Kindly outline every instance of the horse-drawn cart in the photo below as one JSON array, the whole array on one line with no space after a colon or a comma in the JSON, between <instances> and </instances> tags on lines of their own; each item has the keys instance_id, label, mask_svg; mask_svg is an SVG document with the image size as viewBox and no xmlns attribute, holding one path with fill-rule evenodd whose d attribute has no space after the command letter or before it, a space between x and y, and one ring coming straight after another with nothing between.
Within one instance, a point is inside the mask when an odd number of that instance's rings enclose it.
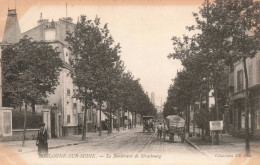
<instances>
[{"instance_id":1,"label":"horse-drawn cart","mask_svg":"<svg viewBox=\"0 0 260 165\"><path fill-rule=\"evenodd\" d=\"M155 132L154 124L153 119L154 121L154 116L143 116L143 132L148 131L149 133L152 129L153 132Z\"/></svg>"},{"instance_id":2,"label":"horse-drawn cart","mask_svg":"<svg viewBox=\"0 0 260 165\"><path fill-rule=\"evenodd\" d=\"M174 141L174 135L176 135L176 134L181 138L181 142L184 142L185 138L185 132L184 128L185 124L185 120L182 118L176 115L170 115L172 116L167 116L165 120L167 129L166 128L163 132L163 138L165 142L166 138L166 134L167 136L168 134L170 142L171 141Z\"/></svg>"}]
</instances>

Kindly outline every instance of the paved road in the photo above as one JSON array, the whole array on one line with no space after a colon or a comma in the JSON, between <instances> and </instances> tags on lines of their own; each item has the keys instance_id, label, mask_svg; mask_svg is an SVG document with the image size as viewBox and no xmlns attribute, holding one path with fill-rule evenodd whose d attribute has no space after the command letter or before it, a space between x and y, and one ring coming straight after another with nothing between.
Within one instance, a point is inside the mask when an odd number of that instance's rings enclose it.
<instances>
[{"instance_id":1,"label":"paved road","mask_svg":"<svg viewBox=\"0 0 260 165\"><path fill-rule=\"evenodd\" d=\"M21 157L29 164L58 164L62 163L71 164L84 164L87 162L91 164L93 163L98 164L112 164L116 163L125 164L172 164L172 163L177 164L204 164L201 162L207 162L208 158L190 146L185 142L181 144L180 139L176 138L174 143L168 141L165 142L161 139L157 139L156 134L154 133L143 133L140 127L134 131L115 137L105 140L95 141L78 145L70 146L59 148L49 150L49 154L47 158L38 158L36 152L30 153L21 154Z\"/></svg>"}]
</instances>

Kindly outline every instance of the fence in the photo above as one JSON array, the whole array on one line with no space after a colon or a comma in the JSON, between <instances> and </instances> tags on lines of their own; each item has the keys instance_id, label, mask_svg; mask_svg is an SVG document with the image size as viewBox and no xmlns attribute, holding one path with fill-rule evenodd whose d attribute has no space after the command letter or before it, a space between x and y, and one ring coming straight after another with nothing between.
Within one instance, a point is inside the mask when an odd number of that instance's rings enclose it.
<instances>
[{"instance_id":1,"label":"fence","mask_svg":"<svg viewBox=\"0 0 260 165\"><path fill-rule=\"evenodd\" d=\"M32 129L39 128L39 127L38 123L43 121L43 115L42 113L30 112L31 111L27 112L26 121L26 128L28 129ZM23 129L24 123L24 112L22 111L13 111L12 118L12 129Z\"/></svg>"}]
</instances>

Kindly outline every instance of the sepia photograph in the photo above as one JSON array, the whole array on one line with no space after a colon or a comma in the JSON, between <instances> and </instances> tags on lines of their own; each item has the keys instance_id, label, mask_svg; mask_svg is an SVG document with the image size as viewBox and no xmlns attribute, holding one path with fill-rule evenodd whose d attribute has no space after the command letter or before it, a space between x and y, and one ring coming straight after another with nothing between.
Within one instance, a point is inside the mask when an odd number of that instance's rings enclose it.
<instances>
[{"instance_id":1,"label":"sepia photograph","mask_svg":"<svg viewBox=\"0 0 260 165\"><path fill-rule=\"evenodd\" d=\"M88 164L109 165L260 165L260 0L254 0L0 0L0 165L83 165Z\"/></svg>"}]
</instances>

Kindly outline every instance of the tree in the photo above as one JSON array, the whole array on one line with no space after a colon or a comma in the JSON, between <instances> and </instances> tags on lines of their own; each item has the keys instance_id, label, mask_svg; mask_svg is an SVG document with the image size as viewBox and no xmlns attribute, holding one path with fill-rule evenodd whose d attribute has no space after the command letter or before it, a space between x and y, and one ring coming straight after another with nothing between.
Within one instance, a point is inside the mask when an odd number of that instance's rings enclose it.
<instances>
[{"instance_id":1,"label":"tree","mask_svg":"<svg viewBox=\"0 0 260 165\"><path fill-rule=\"evenodd\" d=\"M204 3L204 9L200 10L201 16L206 18L206 22L200 19L199 19L198 15L195 15L197 22L198 26L197 27L202 30L205 40L206 46L209 51L208 53L214 61L209 64L211 64L212 82L216 103L217 121L219 109L218 102L218 93L220 86L223 86L218 82L224 82L225 77L222 76L221 69L224 73L223 68L228 67L232 67L233 63L242 60L244 68L244 72L246 85L245 94L246 130L246 149L248 154L250 153L249 146L249 134L248 119L249 113L248 106L248 75L246 63L246 59L254 57L259 49L259 31L258 20L260 11L259 8L259 2L254 2L251 0L241 0L229 1L221 0L217 0L209 4L206 8Z\"/></svg>"},{"instance_id":2,"label":"tree","mask_svg":"<svg viewBox=\"0 0 260 165\"><path fill-rule=\"evenodd\" d=\"M100 112L100 123L101 121L101 106L104 102L109 100L111 90L114 86L116 79L114 74L118 73L118 65L120 65L120 56L118 55L120 51L120 44L114 45L114 41L109 31L106 23L103 27L100 27L100 19L96 17L94 21L86 19L86 16L81 16L75 28L74 32L70 33L69 31L67 34L66 40L68 43L68 48L71 52L73 57L72 64L74 71L71 73L74 85L77 86L74 96L82 102L85 105L84 122L82 140L85 140L86 132L86 113L87 109L94 105L93 102L97 101ZM101 124L99 131L101 136Z\"/></svg>"},{"instance_id":3,"label":"tree","mask_svg":"<svg viewBox=\"0 0 260 165\"><path fill-rule=\"evenodd\" d=\"M142 115L151 115L156 117L156 110L153 104L151 103L149 98L145 93L139 81L141 81L139 79L135 79L131 72L129 71L128 70L125 74L124 72L120 82L121 86L120 90L121 92L121 99L118 100L121 104L123 108L123 111L127 110L134 114L138 113Z\"/></svg>"},{"instance_id":4,"label":"tree","mask_svg":"<svg viewBox=\"0 0 260 165\"><path fill-rule=\"evenodd\" d=\"M57 85L59 84L58 79L60 71L62 66L62 62L59 57L59 53L51 46L45 43L40 43L33 41L26 37L25 37L16 44L9 46L3 50L3 92L7 98L7 100L10 100L10 105L14 107L20 106L23 102L25 104L24 117L24 124L23 147L25 143L26 119L27 106L30 106L34 109L35 104L41 104L47 101L45 99L48 94L53 94Z\"/></svg>"},{"instance_id":5,"label":"tree","mask_svg":"<svg viewBox=\"0 0 260 165\"><path fill-rule=\"evenodd\" d=\"M259 48L258 33L259 35L259 26L257 26L257 20L259 17L259 2L254 2L250 0L237 0L233 1L217 0L210 3L206 0L200 9L199 13L193 13L196 21L196 26L187 27L190 30L198 30L202 33L198 33L194 39L195 45L198 49L185 49L188 40L184 38L184 42L177 42L180 40L173 39L174 43L177 43L173 57L182 60L183 64L190 69L195 58L202 64L204 72L205 73L208 86L214 89L216 120L219 118L219 92L225 90L224 88L227 83L227 75L228 67L232 67L233 63L242 59L244 65L244 69L246 84L245 110L246 114L246 136L247 134L246 143L247 153L249 153L249 140L248 117L248 80L246 63L246 59L254 56ZM190 56L190 50L192 54L196 56ZM217 137L217 144L218 142L218 135ZM197 63L196 59L195 64Z\"/></svg>"},{"instance_id":6,"label":"tree","mask_svg":"<svg viewBox=\"0 0 260 165\"><path fill-rule=\"evenodd\" d=\"M230 49L230 45L228 42L227 38L230 34L230 32L226 26L220 26L229 19L226 16L226 11L222 10L220 1L210 3L206 0L198 12L193 14L197 24L187 28L188 30L192 31L196 30L201 32L192 37L191 42L189 42L188 37L184 36L183 42L180 41L180 39L173 38L175 49L175 53L171 54L170 53L170 57L180 59L185 67L193 72L198 73L199 77L206 80L206 87L207 91L206 98L208 113L209 111L209 107L208 94L211 89L215 90L214 91L214 95L216 106L216 118L213 120L219 120L219 108L218 101L219 103L218 91L223 88L227 85L228 69L226 64L229 62L226 59ZM185 49L183 45L187 45L191 45ZM217 135L217 145L218 143L218 133Z\"/></svg>"},{"instance_id":7,"label":"tree","mask_svg":"<svg viewBox=\"0 0 260 165\"><path fill-rule=\"evenodd\" d=\"M251 58L255 56L259 50L259 39L260 29L259 25L260 7L260 2L258 1L254 2L253 0L243 1L237 1L225 3L223 1L222 9L227 11L228 18L230 18L228 22L224 22L224 26L228 27L231 32L230 36L229 36L231 47L229 59L230 59L234 62L242 60L243 64L246 85L245 92L245 117L246 139L246 153L250 155L249 136L249 98L248 79L248 75L246 59Z\"/></svg>"}]
</instances>

